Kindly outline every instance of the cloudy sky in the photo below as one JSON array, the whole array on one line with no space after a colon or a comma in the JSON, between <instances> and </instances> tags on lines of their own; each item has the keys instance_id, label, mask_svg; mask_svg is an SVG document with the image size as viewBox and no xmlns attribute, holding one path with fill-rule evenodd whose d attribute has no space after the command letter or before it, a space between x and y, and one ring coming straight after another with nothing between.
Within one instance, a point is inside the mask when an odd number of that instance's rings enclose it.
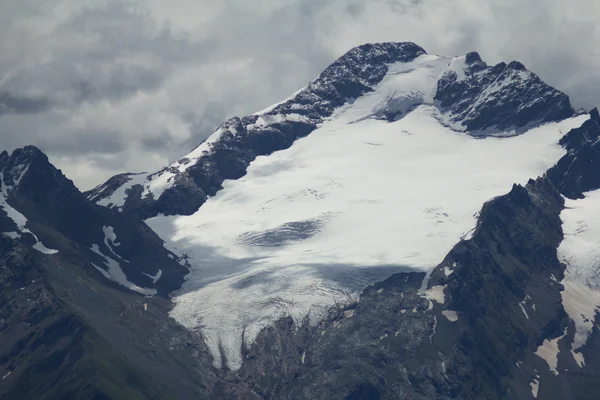
<instances>
[{"instance_id":1,"label":"cloudy sky","mask_svg":"<svg viewBox=\"0 0 600 400\"><path fill-rule=\"evenodd\" d=\"M574 106L589 108L600 103L600 2L593 0L181 0L0 0L0 148L10 150L30 143L39 146L81 189L88 189L118 172L153 170L185 154L229 116L250 114L288 96L318 75L322 69L353 46L367 42L388 41L414 41L431 53L458 55L477 49L488 63L518 59L545 80L570 95Z\"/></svg>"}]
</instances>

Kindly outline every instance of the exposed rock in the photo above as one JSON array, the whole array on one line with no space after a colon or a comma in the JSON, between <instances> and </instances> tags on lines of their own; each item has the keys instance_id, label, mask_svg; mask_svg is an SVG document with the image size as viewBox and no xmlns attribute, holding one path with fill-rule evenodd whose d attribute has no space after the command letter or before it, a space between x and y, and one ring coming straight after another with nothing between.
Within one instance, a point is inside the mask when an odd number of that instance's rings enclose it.
<instances>
[{"instance_id":1,"label":"exposed rock","mask_svg":"<svg viewBox=\"0 0 600 400\"><path fill-rule=\"evenodd\" d=\"M435 98L442 112L447 115L451 123L473 134L492 134L513 129L517 132L533 125L562 120L573 116L575 112L565 94L547 85L536 75L525 68L523 64L515 61L508 64L500 63L494 66L487 66L477 53L469 53L465 58L464 65L458 73L453 70L448 71L440 80Z\"/></svg>"}]
</instances>

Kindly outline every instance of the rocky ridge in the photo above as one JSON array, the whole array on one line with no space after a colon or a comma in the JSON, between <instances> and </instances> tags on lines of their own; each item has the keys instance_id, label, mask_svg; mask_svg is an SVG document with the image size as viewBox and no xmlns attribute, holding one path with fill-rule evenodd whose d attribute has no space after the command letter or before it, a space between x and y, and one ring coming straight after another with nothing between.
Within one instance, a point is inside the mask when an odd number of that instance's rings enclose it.
<instances>
[{"instance_id":1,"label":"rocky ridge","mask_svg":"<svg viewBox=\"0 0 600 400\"><path fill-rule=\"evenodd\" d=\"M412 43L383 43L365 45L354 48L334 62L314 81L289 99L262 112L241 118L232 118L219 127L215 133L188 155L158 172L150 174L119 174L85 194L92 201L145 219L159 215L191 215L206 201L208 196L214 196L225 179L237 179L245 175L247 166L257 157L290 147L295 140L309 134L344 104L371 91L384 78L391 64L409 62L427 53L422 48ZM476 52L453 60L438 83L435 104L439 109L440 118L455 129L478 135L493 135L500 131L518 131L526 126L562 120L575 114L567 96L548 85L518 62L502 63L489 68ZM391 120L402 117L396 112L385 116Z\"/></svg>"}]
</instances>

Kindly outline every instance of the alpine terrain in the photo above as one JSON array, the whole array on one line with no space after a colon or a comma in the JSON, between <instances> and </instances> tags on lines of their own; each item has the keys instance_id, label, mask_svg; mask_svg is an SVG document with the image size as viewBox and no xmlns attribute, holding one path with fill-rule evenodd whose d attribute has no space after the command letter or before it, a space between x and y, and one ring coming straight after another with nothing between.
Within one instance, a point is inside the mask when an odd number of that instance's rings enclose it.
<instances>
[{"instance_id":1,"label":"alpine terrain","mask_svg":"<svg viewBox=\"0 0 600 400\"><path fill-rule=\"evenodd\" d=\"M548 85L518 61L488 66L476 52L458 57L432 55L414 43L378 43L355 47L324 70L319 77L284 101L252 115L228 119L190 153L159 171L121 174L83 194L32 145L0 157L0 399L596 399L600 384L600 113L574 110L567 96Z\"/></svg>"}]
</instances>

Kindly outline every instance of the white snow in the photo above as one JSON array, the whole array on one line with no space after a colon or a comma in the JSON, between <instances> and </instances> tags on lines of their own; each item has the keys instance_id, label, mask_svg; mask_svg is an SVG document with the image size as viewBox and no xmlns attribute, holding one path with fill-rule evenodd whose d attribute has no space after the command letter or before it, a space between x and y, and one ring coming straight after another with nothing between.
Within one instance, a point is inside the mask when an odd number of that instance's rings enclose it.
<instances>
[{"instance_id":1,"label":"white snow","mask_svg":"<svg viewBox=\"0 0 600 400\"><path fill-rule=\"evenodd\" d=\"M111 205L115 207L121 207L124 205L127 198L127 191L135 185L143 185L145 182L148 174L144 173L138 174L131 174L128 181L124 184L119 187L109 196L105 197L97 202L97 204L103 206L107 206Z\"/></svg>"},{"instance_id":2,"label":"white snow","mask_svg":"<svg viewBox=\"0 0 600 400\"><path fill-rule=\"evenodd\" d=\"M28 170L30 165L28 164L23 164L16 167L18 169L14 175L13 180L13 187L14 187L18 186L20 182Z\"/></svg>"},{"instance_id":3,"label":"white snow","mask_svg":"<svg viewBox=\"0 0 600 400\"><path fill-rule=\"evenodd\" d=\"M165 241L167 248L189 255L191 271L181 292L174 297L175 305L171 315L185 327L202 330L217 366L221 364L219 348L222 344L230 369L239 368L242 331L247 342L252 342L261 328L282 315L290 315L298 322L309 313L317 321L332 304L354 300L364 287L397 271L410 269L431 271L466 233L474 228L477 213L485 201L509 191L515 182L522 184L542 174L565 153L557 143L563 133L582 124L588 117L582 116L536 128L516 137L477 139L443 126L433 102L437 81L453 59L426 55L411 63L394 65L376 90L337 110L331 118L305 138L297 140L291 148L254 160L243 178L222 183L224 188L190 216L158 216L145 221ZM402 112L409 111L404 118L392 123L379 119L381 111L390 108ZM191 157L199 157L211 148L207 145L193 150Z\"/></svg>"},{"instance_id":4,"label":"white snow","mask_svg":"<svg viewBox=\"0 0 600 400\"><path fill-rule=\"evenodd\" d=\"M564 308L575 325L576 331L571 351L580 368L586 364L583 354L577 352L587 341L595 325L595 317L600 307L600 275L598 271L600 267L600 190L586 193L584 198L576 200L565 199L565 208L561 214L563 226L564 239L560 245L558 251L560 260L568 266L562 283L565 288L561 293Z\"/></svg>"},{"instance_id":5,"label":"white snow","mask_svg":"<svg viewBox=\"0 0 600 400\"><path fill-rule=\"evenodd\" d=\"M44 254L50 255L58 253L58 250L50 249L43 245L36 235L27 228L26 229L27 218L17 210L8 204L7 200L8 192L13 188L5 185L3 174L0 174L0 181L2 185L2 190L0 194L0 207L17 226L18 230L22 233L30 233L35 238L36 242L32 247L36 250ZM15 184L18 184L27 170L28 166L23 168L22 166L19 177L15 179ZM16 232L6 232L5 234L13 239L20 237L20 233Z\"/></svg>"},{"instance_id":6,"label":"white snow","mask_svg":"<svg viewBox=\"0 0 600 400\"><path fill-rule=\"evenodd\" d=\"M559 351L558 346L558 342L566 336L566 329L565 333L561 336L551 340L544 340L543 345L539 346L535 353L547 362L551 371L556 375L560 374L557 370L558 358Z\"/></svg>"},{"instance_id":7,"label":"white snow","mask_svg":"<svg viewBox=\"0 0 600 400\"><path fill-rule=\"evenodd\" d=\"M158 199L162 194L166 190L170 188L174 185L175 181L176 174L169 169L167 169L156 174L148 176L147 181L144 185L144 190L142 193L142 199L152 194L154 199Z\"/></svg>"},{"instance_id":8,"label":"white snow","mask_svg":"<svg viewBox=\"0 0 600 400\"><path fill-rule=\"evenodd\" d=\"M531 391L534 398L535 399L537 399L539 388L540 381L539 380L539 376L535 376L530 383Z\"/></svg>"},{"instance_id":9,"label":"white snow","mask_svg":"<svg viewBox=\"0 0 600 400\"><path fill-rule=\"evenodd\" d=\"M37 241L32 247L36 250L44 254L50 255L59 253L58 252L58 250L48 248L41 243L35 234L34 236Z\"/></svg>"},{"instance_id":10,"label":"white snow","mask_svg":"<svg viewBox=\"0 0 600 400\"><path fill-rule=\"evenodd\" d=\"M466 60L466 56L460 56L462 57L457 57L451 61L448 67L448 71L452 72L456 74L457 81L461 81L465 79L466 78L465 69L467 65L465 61Z\"/></svg>"},{"instance_id":11,"label":"white snow","mask_svg":"<svg viewBox=\"0 0 600 400\"><path fill-rule=\"evenodd\" d=\"M121 244L117 242L117 238L115 233L114 232L114 228L111 226L103 226L103 231L105 235L105 242L106 244L109 240L113 246L118 246Z\"/></svg>"},{"instance_id":12,"label":"white snow","mask_svg":"<svg viewBox=\"0 0 600 400\"><path fill-rule=\"evenodd\" d=\"M157 274L153 275L148 274L144 273L142 273L152 279L153 283L156 283L161 278L162 274L162 270L158 270Z\"/></svg>"},{"instance_id":13,"label":"white snow","mask_svg":"<svg viewBox=\"0 0 600 400\"><path fill-rule=\"evenodd\" d=\"M523 302L520 302L519 305L523 313L527 320L528 319L529 321L529 317L527 312L524 307Z\"/></svg>"},{"instance_id":14,"label":"white snow","mask_svg":"<svg viewBox=\"0 0 600 400\"><path fill-rule=\"evenodd\" d=\"M421 294L421 295L426 298L430 301L429 309L433 309L433 301L434 301L442 305L445 303L445 297L444 290L446 286L437 285L432 287Z\"/></svg>"},{"instance_id":15,"label":"white snow","mask_svg":"<svg viewBox=\"0 0 600 400\"><path fill-rule=\"evenodd\" d=\"M530 319L525 307L527 306L528 301L532 303L531 309L532 308L535 312L535 305L529 295L525 295L527 296L519 303L519 305L524 315L528 320Z\"/></svg>"},{"instance_id":16,"label":"white snow","mask_svg":"<svg viewBox=\"0 0 600 400\"><path fill-rule=\"evenodd\" d=\"M131 290L147 296L153 296L158 292L154 289L142 288L131 282L127 278L127 277L121 268L119 263L113 259L103 254L97 244L92 244L91 250L105 259L104 263L108 269L107 270L92 263L92 265L108 279L113 281Z\"/></svg>"}]
</instances>

